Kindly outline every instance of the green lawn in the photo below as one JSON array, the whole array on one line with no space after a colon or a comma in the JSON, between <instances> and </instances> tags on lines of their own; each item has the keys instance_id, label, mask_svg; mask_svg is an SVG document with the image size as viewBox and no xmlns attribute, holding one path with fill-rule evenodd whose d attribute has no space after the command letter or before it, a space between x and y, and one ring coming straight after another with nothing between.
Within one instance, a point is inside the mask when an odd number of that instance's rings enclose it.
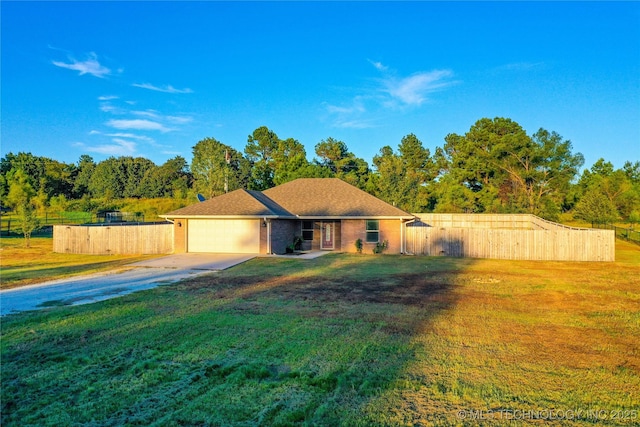
<instances>
[{"instance_id":1,"label":"green lawn","mask_svg":"<svg viewBox=\"0 0 640 427\"><path fill-rule=\"evenodd\" d=\"M219 425L245 426L260 425L564 425L639 425L640 409L640 251L637 246L618 241L616 263L524 262L466 259L332 254L313 260L259 258L229 270L95 304L12 315L2 318L2 426L83 425L91 426L138 425L184 426Z\"/></svg>"},{"instance_id":2,"label":"green lawn","mask_svg":"<svg viewBox=\"0 0 640 427\"><path fill-rule=\"evenodd\" d=\"M53 252L53 239L49 237L32 237L30 243L30 248L25 247L25 240L21 237L1 237L0 242L0 288L5 289L37 283L49 280L59 279L76 275L125 269L127 264L154 257L154 255L96 255L62 254Z\"/></svg>"}]
</instances>

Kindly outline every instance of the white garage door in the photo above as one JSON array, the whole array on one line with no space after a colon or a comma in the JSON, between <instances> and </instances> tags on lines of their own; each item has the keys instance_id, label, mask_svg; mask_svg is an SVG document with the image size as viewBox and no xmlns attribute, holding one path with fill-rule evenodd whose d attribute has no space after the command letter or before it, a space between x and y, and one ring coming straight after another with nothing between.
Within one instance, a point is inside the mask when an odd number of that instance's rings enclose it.
<instances>
[{"instance_id":1,"label":"white garage door","mask_svg":"<svg viewBox=\"0 0 640 427\"><path fill-rule=\"evenodd\" d=\"M188 227L188 240L187 247L188 252L221 253L259 253L260 247L259 237L260 235L260 220L189 220Z\"/></svg>"}]
</instances>

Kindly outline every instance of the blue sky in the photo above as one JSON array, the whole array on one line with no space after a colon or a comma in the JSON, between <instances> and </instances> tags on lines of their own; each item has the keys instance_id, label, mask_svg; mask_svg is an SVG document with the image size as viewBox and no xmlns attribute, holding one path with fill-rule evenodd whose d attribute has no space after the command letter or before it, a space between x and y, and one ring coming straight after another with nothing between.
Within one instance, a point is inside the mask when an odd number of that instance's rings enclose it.
<instances>
[{"instance_id":1,"label":"blue sky","mask_svg":"<svg viewBox=\"0 0 640 427\"><path fill-rule=\"evenodd\" d=\"M179 154L191 162L193 145L210 136L243 152L249 134L259 126L267 126L282 138L295 138L305 145L309 159L313 158L315 144L330 137L344 141L352 152L369 162L384 144L396 148L402 137L412 132L433 152L448 133L465 133L479 118L510 117L532 134L540 128L558 132L585 156L586 169L601 156L620 168L626 160L640 161L640 2L629 2L232 2L1 2L1 154L23 151L72 163L85 153L99 161L111 156L144 156L159 164Z\"/></svg>"}]
</instances>

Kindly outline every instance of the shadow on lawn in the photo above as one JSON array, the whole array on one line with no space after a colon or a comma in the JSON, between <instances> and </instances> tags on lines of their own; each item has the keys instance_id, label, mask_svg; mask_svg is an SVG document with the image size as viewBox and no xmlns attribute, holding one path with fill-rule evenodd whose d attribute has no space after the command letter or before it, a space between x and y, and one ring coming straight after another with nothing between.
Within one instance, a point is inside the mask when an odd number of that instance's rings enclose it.
<instances>
[{"instance_id":1,"label":"shadow on lawn","mask_svg":"<svg viewBox=\"0 0 640 427\"><path fill-rule=\"evenodd\" d=\"M311 324L314 332L308 337L302 336L305 353L320 355L316 357L303 356L305 367L297 370L289 367L287 350L283 349L281 360L272 360L263 370L266 381L286 381L294 376L300 396L287 398L289 402L262 414L257 421L268 424L288 421L296 413L306 422L324 424L352 423L387 424L410 422L411 414L390 414L395 408L389 407L381 397L389 391L427 386L433 379L409 377L405 368L416 359L416 351L420 351L415 337L429 331L433 319L456 305L458 295L456 289L458 277L474 262L470 259L419 257L414 258L346 256L347 262L327 259L307 264L314 274L305 273L303 266L300 272L283 275L208 276L179 285L184 291L201 293L202 297L228 301L224 308L243 316L265 316L273 312L273 301L277 301L279 313L304 325ZM341 274L341 271L353 271L354 267L364 270L364 274ZM292 335L291 340L300 339L299 335ZM222 364L218 369L229 369ZM290 333L283 329L281 335Z\"/></svg>"},{"instance_id":2,"label":"shadow on lawn","mask_svg":"<svg viewBox=\"0 0 640 427\"><path fill-rule=\"evenodd\" d=\"M224 272L207 275L92 306L61 308L30 314L18 337L3 341L3 425L46 424L62 416L76 424L148 425L163 419L164 425L412 425L412 415L425 409L418 404L413 414L396 400L398 391L420 389L435 379L411 374L407 368L425 351L417 338L431 329L435 319L457 305L459 277L474 260L457 258L342 255L329 255L312 261L257 259ZM2 328L11 332L11 322L20 324L20 315ZM38 400L43 395L56 397L50 400ZM98 401L110 411L102 411Z\"/></svg>"},{"instance_id":3,"label":"shadow on lawn","mask_svg":"<svg viewBox=\"0 0 640 427\"><path fill-rule=\"evenodd\" d=\"M7 289L43 282L42 278L54 278L50 280L66 276L71 277L105 269L110 266L115 270L125 270L131 268L126 265L132 260L124 260L113 260L96 262L77 265L54 267L49 267L45 266L39 267L30 267L20 266L3 268L2 274L3 278L2 289Z\"/></svg>"}]
</instances>

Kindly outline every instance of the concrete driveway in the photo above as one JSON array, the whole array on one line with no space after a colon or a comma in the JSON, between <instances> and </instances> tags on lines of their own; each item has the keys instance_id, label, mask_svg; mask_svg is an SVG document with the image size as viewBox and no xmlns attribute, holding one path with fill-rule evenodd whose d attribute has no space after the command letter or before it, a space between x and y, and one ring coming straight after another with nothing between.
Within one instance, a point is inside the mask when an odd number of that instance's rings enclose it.
<instances>
[{"instance_id":1,"label":"concrete driveway","mask_svg":"<svg viewBox=\"0 0 640 427\"><path fill-rule=\"evenodd\" d=\"M223 270L251 259L256 255L244 254L177 254L131 264L128 270L112 273L103 273L53 281L7 290L0 290L0 315L61 305L77 305L95 302L162 285L173 283L197 275Z\"/></svg>"}]
</instances>

